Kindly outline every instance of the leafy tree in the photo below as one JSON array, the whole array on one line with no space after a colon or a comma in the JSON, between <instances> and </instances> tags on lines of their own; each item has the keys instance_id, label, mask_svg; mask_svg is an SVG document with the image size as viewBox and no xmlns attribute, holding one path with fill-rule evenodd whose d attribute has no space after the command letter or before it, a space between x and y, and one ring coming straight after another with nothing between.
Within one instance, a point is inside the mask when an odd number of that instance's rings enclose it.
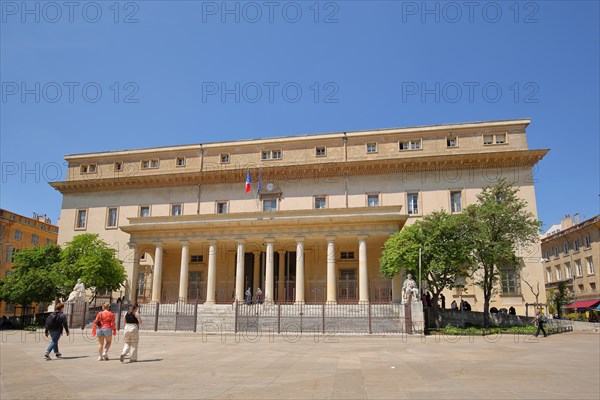
<instances>
[{"instance_id":1,"label":"leafy tree","mask_svg":"<svg viewBox=\"0 0 600 400\"><path fill-rule=\"evenodd\" d=\"M106 243L100 239L97 234L82 234L74 237L72 241L67 243L61 253L60 269L67 279L62 288L63 294L68 294L79 277L83 281L87 288L91 290L93 294L92 299L95 299L99 292L107 290L114 291L119 290L126 280L126 273L121 261L115 258L116 251L108 247Z\"/></svg>"},{"instance_id":2,"label":"leafy tree","mask_svg":"<svg viewBox=\"0 0 600 400\"><path fill-rule=\"evenodd\" d=\"M562 318L562 307L567 304L573 299L573 295L567 286L567 281L562 281L558 283L558 284L556 289L552 292L552 299L555 307L559 318Z\"/></svg>"},{"instance_id":3,"label":"leafy tree","mask_svg":"<svg viewBox=\"0 0 600 400\"><path fill-rule=\"evenodd\" d=\"M469 241L466 236L459 216L442 211L426 215L423 219L393 235L385 242L380 263L380 271L383 276L390 278L400 273L402 268L418 277L419 248L421 250L421 263L423 276L432 295L434 323L439 327L438 308L438 298L444 289L452 287L457 279L469 275L470 255Z\"/></svg>"},{"instance_id":4,"label":"leafy tree","mask_svg":"<svg viewBox=\"0 0 600 400\"><path fill-rule=\"evenodd\" d=\"M58 245L53 244L43 247L38 247L26 248L14 254L14 263L13 272L5 278L0 281L0 298L10 303L28 306L32 303L49 302L54 300L57 295L57 286L60 285L62 278L58 272L56 266L60 259L60 253L61 249Z\"/></svg>"},{"instance_id":5,"label":"leafy tree","mask_svg":"<svg viewBox=\"0 0 600 400\"><path fill-rule=\"evenodd\" d=\"M527 208L527 203L517 196L518 189L503 178L497 184L484 187L482 193L477 196L478 203L465 208L463 214L468 237L471 243L472 255L478 265L475 283L482 288L484 297L484 326L489 327L489 305L504 267L520 265L515 249L538 241L541 224Z\"/></svg>"}]
</instances>

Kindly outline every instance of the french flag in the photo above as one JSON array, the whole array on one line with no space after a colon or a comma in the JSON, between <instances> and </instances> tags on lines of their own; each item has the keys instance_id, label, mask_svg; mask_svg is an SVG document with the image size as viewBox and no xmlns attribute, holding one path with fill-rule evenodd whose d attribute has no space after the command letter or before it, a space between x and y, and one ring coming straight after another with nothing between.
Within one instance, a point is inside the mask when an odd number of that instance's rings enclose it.
<instances>
[{"instance_id":1,"label":"french flag","mask_svg":"<svg viewBox=\"0 0 600 400\"><path fill-rule=\"evenodd\" d=\"M247 193L251 191L251 177L249 169L248 168L246 180L245 192Z\"/></svg>"}]
</instances>

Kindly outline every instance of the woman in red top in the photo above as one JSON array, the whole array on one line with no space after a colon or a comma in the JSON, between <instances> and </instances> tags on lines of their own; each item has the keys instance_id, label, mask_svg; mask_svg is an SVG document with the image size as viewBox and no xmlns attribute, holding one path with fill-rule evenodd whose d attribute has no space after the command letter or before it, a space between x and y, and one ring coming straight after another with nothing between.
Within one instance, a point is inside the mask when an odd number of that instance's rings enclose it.
<instances>
[{"instance_id":1,"label":"woman in red top","mask_svg":"<svg viewBox=\"0 0 600 400\"><path fill-rule=\"evenodd\" d=\"M92 330L92 335L98 337L98 361L109 360L107 353L112 343L112 336L116 335L116 330L115 317L113 313L109 311L110 305L109 303L103 303L103 311L99 312L96 316Z\"/></svg>"}]
</instances>

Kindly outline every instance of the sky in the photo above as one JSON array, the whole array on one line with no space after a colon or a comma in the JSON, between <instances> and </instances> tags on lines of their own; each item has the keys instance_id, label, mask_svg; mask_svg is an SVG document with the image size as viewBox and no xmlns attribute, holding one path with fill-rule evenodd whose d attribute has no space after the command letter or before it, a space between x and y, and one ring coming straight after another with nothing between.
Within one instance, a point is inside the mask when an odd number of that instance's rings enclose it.
<instances>
[{"instance_id":1,"label":"sky","mask_svg":"<svg viewBox=\"0 0 600 400\"><path fill-rule=\"evenodd\" d=\"M60 214L62 196L47 183L67 179L64 155L93 152L305 134L493 120L532 118L527 132L529 149L551 149L534 170L538 217L547 229L567 214L578 214L581 220L595 216L600 210L600 82L600 10L598 1L228 1L0 1L0 121L1 207L23 215L47 214L55 223Z\"/></svg>"}]
</instances>

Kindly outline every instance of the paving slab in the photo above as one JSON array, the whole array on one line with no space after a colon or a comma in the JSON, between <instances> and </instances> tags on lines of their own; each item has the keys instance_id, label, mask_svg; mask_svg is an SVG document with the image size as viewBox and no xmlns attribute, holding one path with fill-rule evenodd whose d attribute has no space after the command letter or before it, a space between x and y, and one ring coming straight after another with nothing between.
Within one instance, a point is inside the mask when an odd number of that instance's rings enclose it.
<instances>
[{"instance_id":1,"label":"paving slab","mask_svg":"<svg viewBox=\"0 0 600 400\"><path fill-rule=\"evenodd\" d=\"M21 399L328 399L600 399L600 336L596 333L568 333L539 338L523 335L505 335L490 337L446 337L393 335L383 336L326 336L310 334L270 335L199 334L176 332L141 332L138 363L121 363L118 358L123 345L122 332L115 339L109 352L110 360L98 362L95 342L88 331L75 330L69 337L63 336L59 345L64 358L46 361L42 357L49 342L40 332L2 331L0 347L0 396L2 400Z\"/></svg>"}]
</instances>

